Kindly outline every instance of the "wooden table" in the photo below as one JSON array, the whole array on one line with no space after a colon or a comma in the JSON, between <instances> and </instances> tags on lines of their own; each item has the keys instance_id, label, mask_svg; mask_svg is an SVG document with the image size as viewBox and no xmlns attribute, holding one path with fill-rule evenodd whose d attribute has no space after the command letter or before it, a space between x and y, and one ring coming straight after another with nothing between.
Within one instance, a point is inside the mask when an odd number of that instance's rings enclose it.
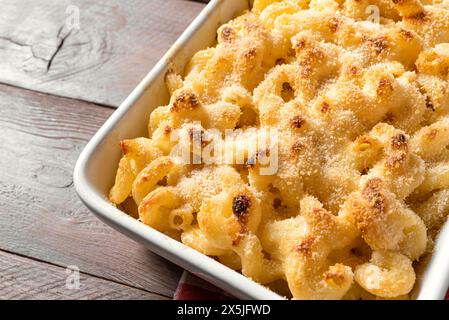
<instances>
[{"instance_id":1,"label":"wooden table","mask_svg":"<svg viewBox=\"0 0 449 320\"><path fill-rule=\"evenodd\" d=\"M120 103L140 81L205 5L201 3L184 0L0 0L0 262L0 299L110 299L114 298L167 299L172 297L182 270L105 225L92 215L79 200L73 187L72 174L75 162L84 145ZM80 290L66 285L68 277L74 275L66 266L76 266L80 271ZM73 27L79 11L79 29Z\"/></svg>"}]
</instances>

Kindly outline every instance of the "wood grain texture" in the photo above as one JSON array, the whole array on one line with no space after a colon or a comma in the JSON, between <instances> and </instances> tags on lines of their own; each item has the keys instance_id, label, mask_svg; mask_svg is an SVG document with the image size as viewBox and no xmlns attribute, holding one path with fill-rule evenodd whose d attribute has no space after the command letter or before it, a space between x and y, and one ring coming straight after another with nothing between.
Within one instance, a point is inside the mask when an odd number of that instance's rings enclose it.
<instances>
[{"instance_id":1,"label":"wood grain texture","mask_svg":"<svg viewBox=\"0 0 449 320\"><path fill-rule=\"evenodd\" d=\"M73 269L69 269L47 264L0 251L0 299L50 299L54 300L71 299L81 300L82 299L96 299L100 300L113 299L168 299L161 296L113 282L87 275L80 272L77 274ZM75 286L75 279L79 276L79 287Z\"/></svg>"},{"instance_id":2,"label":"wood grain texture","mask_svg":"<svg viewBox=\"0 0 449 320\"><path fill-rule=\"evenodd\" d=\"M0 0L0 82L66 97L70 97L112 106L117 106L143 78L200 11L204 7L203 3L181 0L77 0ZM79 12L79 29L76 25Z\"/></svg>"},{"instance_id":3,"label":"wood grain texture","mask_svg":"<svg viewBox=\"0 0 449 320\"><path fill-rule=\"evenodd\" d=\"M64 267L68 265L77 265L82 272L108 279L134 287L166 296L171 298L181 273L180 269L100 222L79 200L73 187L72 178L73 167L80 152L87 141L111 113L113 109L64 98L50 96L0 84L0 250L17 253Z\"/></svg>"}]
</instances>

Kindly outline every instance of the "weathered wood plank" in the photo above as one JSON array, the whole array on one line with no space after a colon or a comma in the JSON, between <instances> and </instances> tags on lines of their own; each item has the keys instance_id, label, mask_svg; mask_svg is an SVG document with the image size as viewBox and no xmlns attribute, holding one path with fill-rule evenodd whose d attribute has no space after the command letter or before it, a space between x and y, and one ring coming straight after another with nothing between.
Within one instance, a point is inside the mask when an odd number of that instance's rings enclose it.
<instances>
[{"instance_id":1,"label":"weathered wood plank","mask_svg":"<svg viewBox=\"0 0 449 320\"><path fill-rule=\"evenodd\" d=\"M113 0L79 0L75 2L71 0L0 0L0 82L62 96L75 98L113 106L117 106L147 73L201 10L205 5L201 3L182 0L131 0L127 1ZM79 15L79 28L77 25Z\"/></svg>"},{"instance_id":2,"label":"weathered wood plank","mask_svg":"<svg viewBox=\"0 0 449 320\"><path fill-rule=\"evenodd\" d=\"M165 297L106 280L87 275L74 269L67 269L0 251L0 299L50 299L54 300L69 299L99 299L103 300L110 299L167 299Z\"/></svg>"},{"instance_id":3,"label":"weathered wood plank","mask_svg":"<svg viewBox=\"0 0 449 320\"><path fill-rule=\"evenodd\" d=\"M113 109L64 98L50 96L0 84L0 249L45 261L64 267L68 265L77 265L83 272L167 296L171 297L174 291L181 272L179 268L152 253L105 225L92 215L78 199L72 184L72 171L77 158L85 143L111 113Z\"/></svg>"}]
</instances>

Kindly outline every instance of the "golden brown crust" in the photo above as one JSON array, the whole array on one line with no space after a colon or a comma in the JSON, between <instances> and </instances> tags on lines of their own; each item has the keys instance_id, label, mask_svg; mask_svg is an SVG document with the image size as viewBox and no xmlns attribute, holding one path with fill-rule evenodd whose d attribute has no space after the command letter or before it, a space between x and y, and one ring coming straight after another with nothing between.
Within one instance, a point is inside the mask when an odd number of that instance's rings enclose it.
<instances>
[{"instance_id":1,"label":"golden brown crust","mask_svg":"<svg viewBox=\"0 0 449 320\"><path fill-rule=\"evenodd\" d=\"M355 217L356 224L359 229L363 234L375 224L379 220L383 218L381 217L385 214L387 203L386 199L384 195L381 191L382 185L382 180L377 178L368 181L362 191L360 200L352 202L353 201L349 202L350 208L349 210L352 211Z\"/></svg>"},{"instance_id":2,"label":"golden brown crust","mask_svg":"<svg viewBox=\"0 0 449 320\"><path fill-rule=\"evenodd\" d=\"M292 295L299 299L338 299L349 296L393 298L407 294L415 280L413 266L431 244L449 211L448 197L449 181L449 0L430 1L411 0L335 1L255 0L253 9L220 27L217 32L217 45L196 53L185 69L185 74L177 74L170 68L165 77L171 98L168 105L159 107L151 113L149 127L150 139L141 138L121 141L120 146L123 154L109 199L116 205L134 198L143 222L206 254L214 256L255 280L265 284L282 279L287 282ZM177 141L171 141L177 132L186 142L187 158L181 153ZM369 272L375 272L379 281L379 289L374 285ZM225 162L209 162L207 151ZM381 266L392 261L401 262L398 266ZM228 139L229 130L235 134L235 142ZM261 173L268 168L274 169L268 174Z\"/></svg>"},{"instance_id":3,"label":"golden brown crust","mask_svg":"<svg viewBox=\"0 0 449 320\"><path fill-rule=\"evenodd\" d=\"M183 90L177 94L174 102L170 110L172 112L178 112L184 110L192 110L200 106L199 98L198 97L194 92L187 90Z\"/></svg>"},{"instance_id":4,"label":"golden brown crust","mask_svg":"<svg viewBox=\"0 0 449 320\"><path fill-rule=\"evenodd\" d=\"M296 251L300 253L301 255L306 256L311 255L312 253L312 248L315 241L316 240L314 236L310 235L308 235L298 244L294 247L294 251Z\"/></svg>"}]
</instances>

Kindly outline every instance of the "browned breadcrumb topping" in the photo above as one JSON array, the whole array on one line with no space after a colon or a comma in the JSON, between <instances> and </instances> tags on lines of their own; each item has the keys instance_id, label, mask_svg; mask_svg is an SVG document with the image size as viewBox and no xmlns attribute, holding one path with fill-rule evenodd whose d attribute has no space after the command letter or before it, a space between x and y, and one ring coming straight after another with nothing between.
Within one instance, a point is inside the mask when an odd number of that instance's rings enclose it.
<instances>
[{"instance_id":1,"label":"browned breadcrumb topping","mask_svg":"<svg viewBox=\"0 0 449 320\"><path fill-rule=\"evenodd\" d=\"M325 281L333 285L337 286L346 280L346 279L342 264L338 264L330 271L325 272L324 277Z\"/></svg>"},{"instance_id":2,"label":"browned breadcrumb topping","mask_svg":"<svg viewBox=\"0 0 449 320\"><path fill-rule=\"evenodd\" d=\"M426 107L434 112L436 111L436 110L433 103L432 102L428 96L426 96Z\"/></svg>"},{"instance_id":3,"label":"browned breadcrumb topping","mask_svg":"<svg viewBox=\"0 0 449 320\"><path fill-rule=\"evenodd\" d=\"M254 0L254 9L218 28L217 44L197 53L185 67L185 74L166 76L167 87L172 94L169 104L158 108L151 115L149 126L150 138L139 141L125 140L119 144L123 154L110 200L118 206L125 201L136 200L141 221L153 221L147 216L164 216L172 210L185 210L193 219L191 224L180 230L160 221L151 226L201 251L232 257L234 267L263 285L278 280L286 281L294 297L300 299L316 298L337 299L367 294L381 296L384 292L363 285L359 269L365 264L377 264L370 254L401 254L415 267L424 253L431 250L432 242L449 213L449 192L445 182L449 160L447 133L449 129L449 1L395 0L367 1L380 8L380 22L374 21L365 8L368 2L359 0L309 4L294 0ZM146 168L160 157L168 155L172 144L166 136L179 129L191 143L219 147L211 153L220 156L221 151L234 151L229 164L179 164L160 181L154 182L154 176ZM255 144L264 129L277 130L278 144L270 137L269 147ZM259 169L266 169L270 154L276 157L276 172L266 176ZM236 146L225 140L226 130L239 130ZM227 225L214 225L220 212L226 217ZM153 191L166 193L166 199L151 197ZM139 194L151 190L142 204ZM400 279L389 289L396 290L404 279ZM209 134L208 129L217 129L218 135ZM250 262L258 268L246 268ZM381 275L370 276L374 281Z\"/></svg>"},{"instance_id":4,"label":"browned breadcrumb topping","mask_svg":"<svg viewBox=\"0 0 449 320\"><path fill-rule=\"evenodd\" d=\"M330 105L327 102L323 102L321 106L321 112L324 113L328 113L326 112L330 109Z\"/></svg>"},{"instance_id":5,"label":"browned breadcrumb topping","mask_svg":"<svg viewBox=\"0 0 449 320\"><path fill-rule=\"evenodd\" d=\"M308 235L298 244L294 247L294 251L298 252L303 255L306 256L310 255L312 252L312 248L315 242L315 237L310 235Z\"/></svg>"},{"instance_id":6,"label":"browned breadcrumb topping","mask_svg":"<svg viewBox=\"0 0 449 320\"><path fill-rule=\"evenodd\" d=\"M240 226L240 230L235 238L232 243L233 246L238 246L247 233L248 231L248 218L249 212L251 205L251 198L244 194L240 194L233 198L232 205L232 210L234 214L238 219Z\"/></svg>"},{"instance_id":7,"label":"browned breadcrumb topping","mask_svg":"<svg viewBox=\"0 0 449 320\"><path fill-rule=\"evenodd\" d=\"M387 38L383 36L377 36L379 37L367 38L365 40L368 44L370 46L374 49L377 54L380 54L387 50L389 47L389 43Z\"/></svg>"},{"instance_id":8,"label":"browned breadcrumb topping","mask_svg":"<svg viewBox=\"0 0 449 320\"><path fill-rule=\"evenodd\" d=\"M369 180L366 184L365 187L362 192L362 197L367 200L369 201L371 207L377 211L382 213L385 209L386 205L386 201L384 196L382 192L381 193L382 184L382 180L378 178L377 178Z\"/></svg>"},{"instance_id":9,"label":"browned breadcrumb topping","mask_svg":"<svg viewBox=\"0 0 449 320\"><path fill-rule=\"evenodd\" d=\"M239 219L239 220L247 214L249 209L251 205L251 199L246 195L239 195L233 198L232 207L233 212Z\"/></svg>"},{"instance_id":10,"label":"browned breadcrumb topping","mask_svg":"<svg viewBox=\"0 0 449 320\"><path fill-rule=\"evenodd\" d=\"M350 74L354 75L358 75L360 73L360 69L356 66L352 66L349 68Z\"/></svg>"},{"instance_id":11,"label":"browned breadcrumb topping","mask_svg":"<svg viewBox=\"0 0 449 320\"><path fill-rule=\"evenodd\" d=\"M273 208L276 209L280 209L278 208L282 207L282 203L281 199L277 198L276 197L273 201Z\"/></svg>"},{"instance_id":12,"label":"browned breadcrumb topping","mask_svg":"<svg viewBox=\"0 0 449 320\"><path fill-rule=\"evenodd\" d=\"M257 49L255 48L249 48L249 49L245 51L243 55L246 59L251 60L249 59L254 59L257 55Z\"/></svg>"},{"instance_id":13,"label":"browned breadcrumb topping","mask_svg":"<svg viewBox=\"0 0 449 320\"><path fill-rule=\"evenodd\" d=\"M290 123L292 127L293 128L300 129L303 125L305 123L305 119L302 116L298 115L291 119Z\"/></svg>"},{"instance_id":14,"label":"browned breadcrumb topping","mask_svg":"<svg viewBox=\"0 0 449 320\"><path fill-rule=\"evenodd\" d=\"M196 108L200 106L199 98L198 97L194 92L188 91L182 91L176 98L170 110L173 112L178 112L182 110L191 110Z\"/></svg>"},{"instance_id":15,"label":"browned breadcrumb topping","mask_svg":"<svg viewBox=\"0 0 449 320\"><path fill-rule=\"evenodd\" d=\"M365 175L369 172L370 168L366 167L364 168L360 171L361 176L362 175Z\"/></svg>"},{"instance_id":16,"label":"browned breadcrumb topping","mask_svg":"<svg viewBox=\"0 0 449 320\"><path fill-rule=\"evenodd\" d=\"M300 50L306 47L306 40L304 39L299 39L299 40L296 44L295 48L298 50Z\"/></svg>"},{"instance_id":17,"label":"browned breadcrumb topping","mask_svg":"<svg viewBox=\"0 0 449 320\"><path fill-rule=\"evenodd\" d=\"M379 81L378 89L377 87L377 92L378 96L383 96L389 94L394 90L393 86L391 82L388 78L384 78Z\"/></svg>"},{"instance_id":18,"label":"browned breadcrumb topping","mask_svg":"<svg viewBox=\"0 0 449 320\"><path fill-rule=\"evenodd\" d=\"M233 29L227 26L226 26L222 29L221 36L223 40L223 41L228 42L232 42L235 38L235 33Z\"/></svg>"},{"instance_id":19,"label":"browned breadcrumb topping","mask_svg":"<svg viewBox=\"0 0 449 320\"><path fill-rule=\"evenodd\" d=\"M276 60L276 65L282 65L286 63L286 60L284 58L280 58Z\"/></svg>"},{"instance_id":20,"label":"browned breadcrumb topping","mask_svg":"<svg viewBox=\"0 0 449 320\"><path fill-rule=\"evenodd\" d=\"M399 153L394 153L388 156L386 160L385 165L387 168L394 169L400 168L403 164L404 165L407 159L407 153L405 152L397 152Z\"/></svg>"},{"instance_id":21,"label":"browned breadcrumb topping","mask_svg":"<svg viewBox=\"0 0 449 320\"><path fill-rule=\"evenodd\" d=\"M434 139L437 135L439 131L438 129L434 129L430 130L430 131L426 133L426 135L428 138L430 140Z\"/></svg>"},{"instance_id":22,"label":"browned breadcrumb topping","mask_svg":"<svg viewBox=\"0 0 449 320\"><path fill-rule=\"evenodd\" d=\"M291 152L292 156L297 156L305 147L305 145L303 141L298 140L296 141L295 141L291 147Z\"/></svg>"},{"instance_id":23,"label":"browned breadcrumb topping","mask_svg":"<svg viewBox=\"0 0 449 320\"><path fill-rule=\"evenodd\" d=\"M383 120L384 121L390 123L394 121L395 119L395 114L394 116L393 112L387 112L384 117Z\"/></svg>"},{"instance_id":24,"label":"browned breadcrumb topping","mask_svg":"<svg viewBox=\"0 0 449 320\"><path fill-rule=\"evenodd\" d=\"M361 194L361 198L350 199L349 203L350 210L354 213L356 226L362 234L366 234L376 222L384 217L387 209L387 200L382 190L382 180L375 178L377 179L372 179L367 182Z\"/></svg>"},{"instance_id":25,"label":"browned breadcrumb topping","mask_svg":"<svg viewBox=\"0 0 449 320\"><path fill-rule=\"evenodd\" d=\"M414 23L419 24L426 22L427 18L427 16L426 12L422 11L410 16L407 16L406 19Z\"/></svg>"},{"instance_id":26,"label":"browned breadcrumb topping","mask_svg":"<svg viewBox=\"0 0 449 320\"><path fill-rule=\"evenodd\" d=\"M330 30L335 33L336 32L338 31L342 22L339 18L335 17L331 19L329 23L330 25Z\"/></svg>"},{"instance_id":27,"label":"browned breadcrumb topping","mask_svg":"<svg viewBox=\"0 0 449 320\"><path fill-rule=\"evenodd\" d=\"M400 133L400 134L393 136L391 140L391 145L392 149L397 150L402 150L407 149L407 138L404 134Z\"/></svg>"},{"instance_id":28,"label":"browned breadcrumb topping","mask_svg":"<svg viewBox=\"0 0 449 320\"><path fill-rule=\"evenodd\" d=\"M401 28L400 28L399 32L407 39L405 40L410 40L414 38L413 33L408 30Z\"/></svg>"}]
</instances>

